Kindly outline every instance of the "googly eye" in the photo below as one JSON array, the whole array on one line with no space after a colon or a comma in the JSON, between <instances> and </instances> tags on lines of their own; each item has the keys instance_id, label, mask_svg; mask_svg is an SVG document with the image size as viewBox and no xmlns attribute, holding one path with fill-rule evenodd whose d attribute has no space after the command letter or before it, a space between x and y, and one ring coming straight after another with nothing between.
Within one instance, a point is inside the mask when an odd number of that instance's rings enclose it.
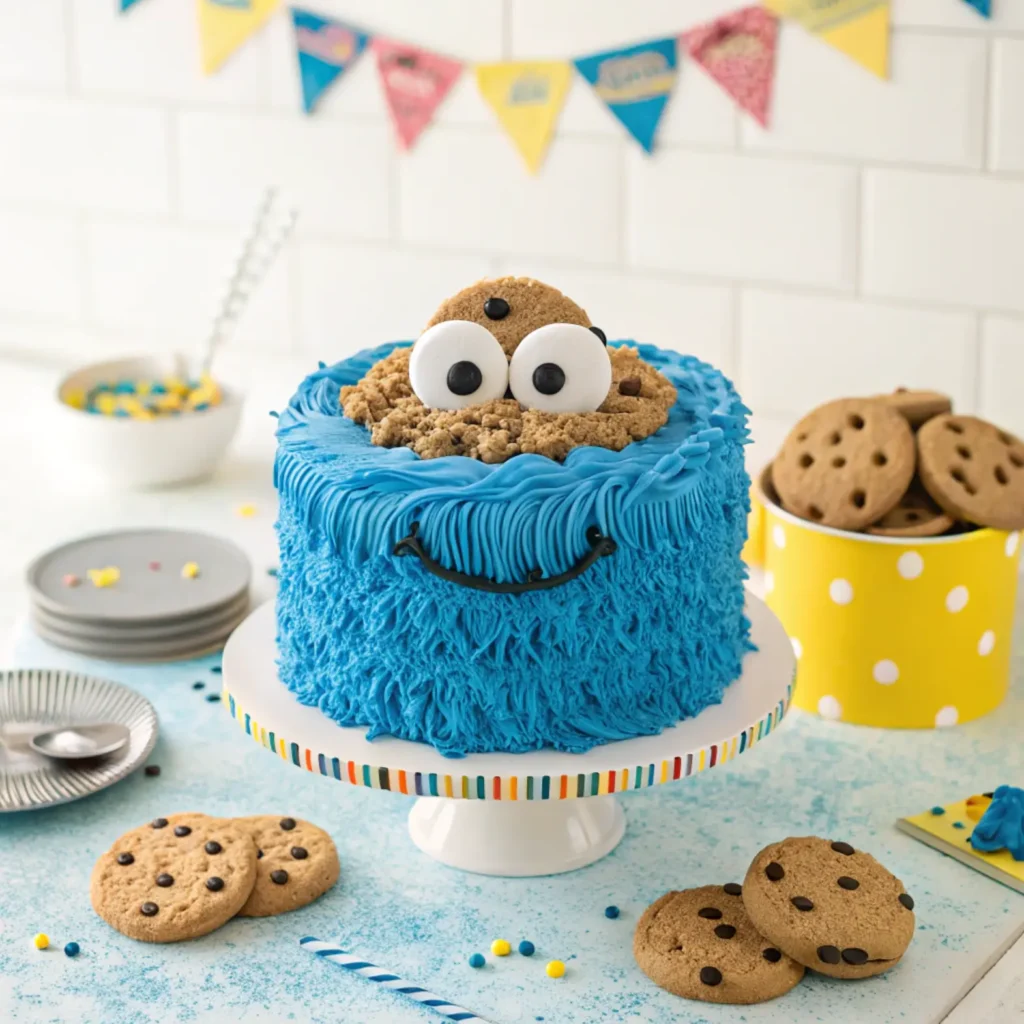
<instances>
[{"instance_id":1,"label":"googly eye","mask_svg":"<svg viewBox=\"0 0 1024 1024\"><path fill-rule=\"evenodd\" d=\"M508 382L508 361L497 339L484 327L474 322L454 320L438 323L424 332L414 345L409 364L410 380L414 392L425 406L433 409L454 410L504 397Z\"/></svg>"},{"instance_id":2,"label":"googly eye","mask_svg":"<svg viewBox=\"0 0 1024 1024\"><path fill-rule=\"evenodd\" d=\"M606 348L599 338L587 328L570 324L550 324L533 331L522 340L512 358L510 366L510 387L517 401L525 407L553 413L582 413L596 411L606 399L612 379L611 363Z\"/></svg>"}]
</instances>

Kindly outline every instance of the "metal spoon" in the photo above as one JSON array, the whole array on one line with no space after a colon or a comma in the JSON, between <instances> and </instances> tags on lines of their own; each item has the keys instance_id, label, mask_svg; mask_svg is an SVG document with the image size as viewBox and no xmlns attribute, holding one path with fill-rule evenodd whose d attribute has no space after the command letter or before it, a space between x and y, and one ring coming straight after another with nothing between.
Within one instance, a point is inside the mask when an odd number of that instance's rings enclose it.
<instances>
[{"instance_id":1,"label":"metal spoon","mask_svg":"<svg viewBox=\"0 0 1024 1024\"><path fill-rule=\"evenodd\" d=\"M130 738L130 729L118 723L100 723L96 724L69 725L35 734L28 743L34 751L47 757L64 760L74 760L92 758L113 754L124 746Z\"/></svg>"}]
</instances>

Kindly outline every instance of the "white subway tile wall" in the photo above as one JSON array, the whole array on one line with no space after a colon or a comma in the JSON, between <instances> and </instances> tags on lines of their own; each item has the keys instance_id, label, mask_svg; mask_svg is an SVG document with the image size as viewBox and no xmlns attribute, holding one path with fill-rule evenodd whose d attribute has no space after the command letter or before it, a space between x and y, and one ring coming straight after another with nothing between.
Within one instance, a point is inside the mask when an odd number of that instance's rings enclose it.
<instances>
[{"instance_id":1,"label":"white subway tile wall","mask_svg":"<svg viewBox=\"0 0 1024 1024\"><path fill-rule=\"evenodd\" d=\"M212 77L201 76L192 2L143 0L123 17L112 0L0 1L0 359L39 356L72 364L124 350L195 345L217 296L236 240L263 185L278 182L302 209L299 231L242 323L230 359L304 366L419 330L441 298L481 275L525 272L549 280L577 298L610 334L690 351L733 374L768 437L818 400L915 384L949 390L963 410L977 410L1020 432L1024 424L1024 0L1001 0L988 22L959 0L892 0L892 81L882 83L790 22L782 27L772 129L766 132L742 115L697 65L684 61L655 155L647 158L581 80L575 79L543 171L532 179L465 73L412 154L398 152L370 55L343 77L312 119L301 114L291 28L285 11ZM316 10L471 60L568 57L681 29L739 6L737 0L390 0L317 0Z\"/></svg>"}]
</instances>

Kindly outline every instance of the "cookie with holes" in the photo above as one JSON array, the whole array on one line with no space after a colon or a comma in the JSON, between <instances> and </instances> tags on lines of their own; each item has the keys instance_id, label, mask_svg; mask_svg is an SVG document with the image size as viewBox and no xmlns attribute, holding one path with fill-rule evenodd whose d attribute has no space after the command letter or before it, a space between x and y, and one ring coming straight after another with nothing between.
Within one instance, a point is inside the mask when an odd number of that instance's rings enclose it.
<instances>
[{"instance_id":1,"label":"cookie with holes","mask_svg":"<svg viewBox=\"0 0 1024 1024\"><path fill-rule=\"evenodd\" d=\"M684 998L727 1004L752 1004L774 998L792 989L804 976L804 968L763 938L750 921L743 904L740 885L732 883L667 893L644 911L634 934L634 955L639 967L659 986Z\"/></svg>"},{"instance_id":2,"label":"cookie with holes","mask_svg":"<svg viewBox=\"0 0 1024 1024\"><path fill-rule=\"evenodd\" d=\"M951 398L941 393L927 390L916 390L905 388L898 388L891 394L876 396L885 402L901 413L912 428L916 429L935 416L951 412L952 408Z\"/></svg>"},{"instance_id":3,"label":"cookie with holes","mask_svg":"<svg viewBox=\"0 0 1024 1024\"><path fill-rule=\"evenodd\" d=\"M867 529L868 533L876 536L903 537L907 538L936 536L946 533L954 526L954 520L939 508L924 489L919 480L915 480L906 494L900 499L899 503L878 521Z\"/></svg>"},{"instance_id":4,"label":"cookie with holes","mask_svg":"<svg viewBox=\"0 0 1024 1024\"><path fill-rule=\"evenodd\" d=\"M915 930L914 902L900 881L873 857L845 842L814 837L790 838L768 846L754 858L743 884L743 902L754 927L786 954L811 969L837 978L856 979L883 973L901 961Z\"/></svg>"},{"instance_id":5,"label":"cookie with holes","mask_svg":"<svg viewBox=\"0 0 1024 1024\"><path fill-rule=\"evenodd\" d=\"M859 531L881 519L896 506L909 487L915 471L915 439L905 418L887 403L874 399L839 399L818 407L799 421L787 438L772 466L773 484L786 509L803 518L839 529Z\"/></svg>"},{"instance_id":6,"label":"cookie with holes","mask_svg":"<svg viewBox=\"0 0 1024 1024\"><path fill-rule=\"evenodd\" d=\"M929 420L917 433L917 442L920 477L929 494L947 514L979 525L1008 530L1024 529L1024 442L988 422L971 416L941 415Z\"/></svg>"},{"instance_id":7,"label":"cookie with holes","mask_svg":"<svg viewBox=\"0 0 1024 1024\"><path fill-rule=\"evenodd\" d=\"M256 880L248 899L238 912L242 917L263 917L276 915L308 905L328 891L338 880L340 873L338 854L330 835L310 822L286 816L261 815L232 819L234 825L248 834L257 847Z\"/></svg>"},{"instance_id":8,"label":"cookie with holes","mask_svg":"<svg viewBox=\"0 0 1024 1024\"><path fill-rule=\"evenodd\" d=\"M257 848L247 833L228 820L192 813L182 813L158 818L120 837L97 861L92 874L90 892L94 911L116 930L133 939L156 943L181 941L209 933L236 915L249 897L256 880Z\"/></svg>"}]
</instances>

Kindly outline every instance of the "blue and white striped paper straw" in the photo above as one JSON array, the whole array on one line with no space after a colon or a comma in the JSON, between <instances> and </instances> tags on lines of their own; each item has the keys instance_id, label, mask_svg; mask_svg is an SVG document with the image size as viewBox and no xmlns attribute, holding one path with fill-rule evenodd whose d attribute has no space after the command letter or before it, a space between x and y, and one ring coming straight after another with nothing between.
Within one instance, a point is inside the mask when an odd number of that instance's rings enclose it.
<instances>
[{"instance_id":1,"label":"blue and white striped paper straw","mask_svg":"<svg viewBox=\"0 0 1024 1024\"><path fill-rule=\"evenodd\" d=\"M490 1024L486 1019L466 1009L439 997L418 986L405 981L399 977L333 944L325 942L314 937L305 937L300 940L300 944L319 958L329 961L378 984L383 988L402 994L424 1006L428 1006L447 1019L460 1022L478 1022L482 1024Z\"/></svg>"}]
</instances>

